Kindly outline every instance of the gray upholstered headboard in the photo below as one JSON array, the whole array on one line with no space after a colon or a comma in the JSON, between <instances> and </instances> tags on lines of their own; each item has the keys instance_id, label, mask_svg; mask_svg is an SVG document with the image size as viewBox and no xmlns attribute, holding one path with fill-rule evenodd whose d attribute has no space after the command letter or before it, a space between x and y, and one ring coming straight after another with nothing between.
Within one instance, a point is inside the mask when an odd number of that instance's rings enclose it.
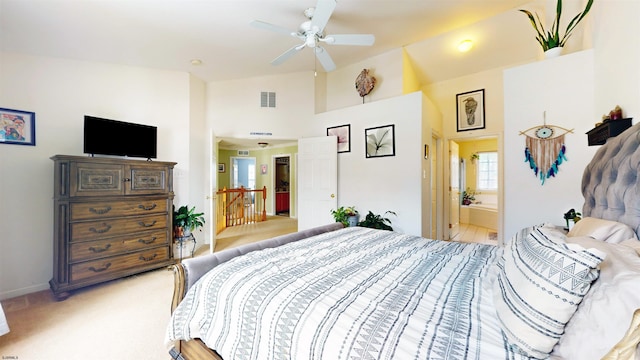
<instances>
[{"instance_id":1,"label":"gray upholstered headboard","mask_svg":"<svg viewBox=\"0 0 640 360\"><path fill-rule=\"evenodd\" d=\"M617 137L611 138L598 150L584 172L582 180L582 191L585 201L583 208L583 216L587 216L620 222L631 226L640 238L640 123L631 127Z\"/></svg>"}]
</instances>

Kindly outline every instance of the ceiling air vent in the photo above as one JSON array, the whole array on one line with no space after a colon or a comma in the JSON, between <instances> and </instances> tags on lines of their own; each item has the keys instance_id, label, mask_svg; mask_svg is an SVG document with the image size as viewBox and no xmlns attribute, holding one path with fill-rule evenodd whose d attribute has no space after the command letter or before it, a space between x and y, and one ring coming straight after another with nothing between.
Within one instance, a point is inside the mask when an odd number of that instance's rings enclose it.
<instances>
[{"instance_id":1,"label":"ceiling air vent","mask_svg":"<svg viewBox=\"0 0 640 360\"><path fill-rule=\"evenodd\" d=\"M238 155L241 156L247 156L249 155L249 151L247 150L238 150Z\"/></svg>"},{"instance_id":2,"label":"ceiling air vent","mask_svg":"<svg viewBox=\"0 0 640 360\"><path fill-rule=\"evenodd\" d=\"M276 106L276 93L274 92L261 92L261 107L268 107L275 108Z\"/></svg>"}]
</instances>

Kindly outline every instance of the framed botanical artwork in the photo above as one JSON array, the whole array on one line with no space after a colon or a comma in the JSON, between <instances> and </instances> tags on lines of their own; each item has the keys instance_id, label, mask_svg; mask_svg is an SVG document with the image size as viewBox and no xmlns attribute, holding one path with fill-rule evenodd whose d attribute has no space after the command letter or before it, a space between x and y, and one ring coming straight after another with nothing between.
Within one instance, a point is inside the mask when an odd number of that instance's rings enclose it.
<instances>
[{"instance_id":1,"label":"framed botanical artwork","mask_svg":"<svg viewBox=\"0 0 640 360\"><path fill-rule=\"evenodd\" d=\"M16 110L0 108L0 143L22 145L28 145L35 146L35 113L31 112Z\"/></svg>"},{"instance_id":2,"label":"framed botanical artwork","mask_svg":"<svg viewBox=\"0 0 640 360\"><path fill-rule=\"evenodd\" d=\"M456 95L457 111L457 130L458 132L485 128L485 117L484 94L484 89L477 90L463 93Z\"/></svg>"},{"instance_id":3,"label":"framed botanical artwork","mask_svg":"<svg viewBox=\"0 0 640 360\"><path fill-rule=\"evenodd\" d=\"M262 175L266 175L267 173L267 164L261 164L260 169L261 169L261 173Z\"/></svg>"},{"instance_id":4,"label":"framed botanical artwork","mask_svg":"<svg viewBox=\"0 0 640 360\"><path fill-rule=\"evenodd\" d=\"M389 156L395 156L395 125L388 125L365 129L366 158Z\"/></svg>"},{"instance_id":5,"label":"framed botanical artwork","mask_svg":"<svg viewBox=\"0 0 640 360\"><path fill-rule=\"evenodd\" d=\"M220 173L224 173L226 171L225 167L225 163L219 163L218 166L218 172Z\"/></svg>"},{"instance_id":6,"label":"framed botanical artwork","mask_svg":"<svg viewBox=\"0 0 640 360\"><path fill-rule=\"evenodd\" d=\"M338 153L350 152L350 124L345 125L337 126L327 128L327 136L337 136L338 142Z\"/></svg>"}]
</instances>

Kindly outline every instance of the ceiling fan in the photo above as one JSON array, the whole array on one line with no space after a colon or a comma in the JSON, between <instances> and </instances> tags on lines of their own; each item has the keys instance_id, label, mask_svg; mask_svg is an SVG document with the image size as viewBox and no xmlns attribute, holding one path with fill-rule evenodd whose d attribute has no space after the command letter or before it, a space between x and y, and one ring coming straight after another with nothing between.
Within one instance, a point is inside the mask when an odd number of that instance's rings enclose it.
<instances>
[{"instance_id":1,"label":"ceiling fan","mask_svg":"<svg viewBox=\"0 0 640 360\"><path fill-rule=\"evenodd\" d=\"M292 31L283 27L257 20L252 21L250 24L255 27L267 30L286 34L298 38L304 42L294 46L283 53L271 62L272 65L278 65L282 63L298 52L306 47L313 49L317 58L324 69L328 72L335 70L336 66L331 57L321 44L340 45L371 46L375 41L374 35L370 34L344 34L326 35L324 29L336 6L336 0L318 0L316 7L305 9L304 14L309 20L302 23L297 31Z\"/></svg>"}]
</instances>

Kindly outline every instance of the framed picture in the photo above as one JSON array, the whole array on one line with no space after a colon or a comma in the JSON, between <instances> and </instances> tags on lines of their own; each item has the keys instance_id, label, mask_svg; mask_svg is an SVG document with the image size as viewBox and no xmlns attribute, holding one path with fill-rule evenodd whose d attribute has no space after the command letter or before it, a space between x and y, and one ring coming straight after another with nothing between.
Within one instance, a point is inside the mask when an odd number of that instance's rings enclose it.
<instances>
[{"instance_id":1,"label":"framed picture","mask_svg":"<svg viewBox=\"0 0 640 360\"><path fill-rule=\"evenodd\" d=\"M485 118L484 95L484 89L458 94L456 95L457 109L457 130L458 132L485 128Z\"/></svg>"},{"instance_id":2,"label":"framed picture","mask_svg":"<svg viewBox=\"0 0 640 360\"><path fill-rule=\"evenodd\" d=\"M337 136L338 142L338 153L350 152L350 124L346 124L348 125L344 125L333 127L327 128L327 136L333 136L331 135Z\"/></svg>"},{"instance_id":3,"label":"framed picture","mask_svg":"<svg viewBox=\"0 0 640 360\"><path fill-rule=\"evenodd\" d=\"M225 167L225 163L219 163L218 166L218 172L220 173L224 173L226 171Z\"/></svg>"},{"instance_id":4,"label":"framed picture","mask_svg":"<svg viewBox=\"0 0 640 360\"><path fill-rule=\"evenodd\" d=\"M262 175L266 175L267 173L267 164L261 164L260 169L261 169L261 173Z\"/></svg>"},{"instance_id":5,"label":"framed picture","mask_svg":"<svg viewBox=\"0 0 640 360\"><path fill-rule=\"evenodd\" d=\"M22 145L28 145L35 146L35 113L17 110L0 108L0 143Z\"/></svg>"},{"instance_id":6,"label":"framed picture","mask_svg":"<svg viewBox=\"0 0 640 360\"><path fill-rule=\"evenodd\" d=\"M388 125L365 129L366 158L389 156L395 156L395 125Z\"/></svg>"}]
</instances>

